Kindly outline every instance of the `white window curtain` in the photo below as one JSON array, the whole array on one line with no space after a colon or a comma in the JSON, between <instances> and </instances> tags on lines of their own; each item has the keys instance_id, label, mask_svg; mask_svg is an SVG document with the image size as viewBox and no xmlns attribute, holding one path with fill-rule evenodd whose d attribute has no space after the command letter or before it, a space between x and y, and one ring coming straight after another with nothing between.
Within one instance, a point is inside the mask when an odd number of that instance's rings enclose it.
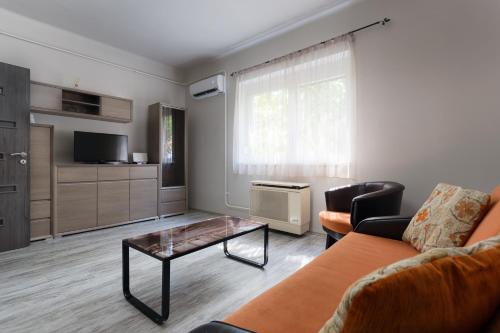
<instances>
[{"instance_id":1,"label":"white window curtain","mask_svg":"<svg viewBox=\"0 0 500 333\"><path fill-rule=\"evenodd\" d=\"M355 73L352 42L350 35L279 59L279 60L236 74L236 94L233 139L233 170L235 174L263 175L275 177L309 177L313 176L353 178L355 123Z\"/></svg>"}]
</instances>

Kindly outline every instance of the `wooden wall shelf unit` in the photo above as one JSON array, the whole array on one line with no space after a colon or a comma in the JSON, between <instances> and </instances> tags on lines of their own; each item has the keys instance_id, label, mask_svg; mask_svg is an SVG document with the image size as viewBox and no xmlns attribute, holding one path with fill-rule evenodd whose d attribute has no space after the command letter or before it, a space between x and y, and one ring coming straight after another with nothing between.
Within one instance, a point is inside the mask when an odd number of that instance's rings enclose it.
<instances>
[{"instance_id":1,"label":"wooden wall shelf unit","mask_svg":"<svg viewBox=\"0 0 500 333\"><path fill-rule=\"evenodd\" d=\"M31 240L38 240L52 237L53 229L52 216L53 218L53 188L52 184L53 174L53 125L31 124L30 133L30 152L29 156L30 160L30 205L31 227Z\"/></svg>"},{"instance_id":2,"label":"wooden wall shelf unit","mask_svg":"<svg viewBox=\"0 0 500 333\"><path fill-rule=\"evenodd\" d=\"M153 164L139 165L124 164L120 165L92 164L68 164L57 166L56 175L57 188L56 193L56 205L55 234L61 235L96 229L156 218L158 217L158 184L158 165Z\"/></svg>"},{"instance_id":3,"label":"wooden wall shelf unit","mask_svg":"<svg viewBox=\"0 0 500 333\"><path fill-rule=\"evenodd\" d=\"M75 89L61 87L32 81L31 84L31 112L71 117L100 120L114 122L127 123L132 121L133 100L116 97Z\"/></svg>"},{"instance_id":4,"label":"wooden wall shelf unit","mask_svg":"<svg viewBox=\"0 0 500 333\"><path fill-rule=\"evenodd\" d=\"M151 162L159 164L158 193L158 214L161 216L168 216L182 214L186 212L188 206L187 197L187 140L186 111L180 108L174 107L161 103L157 103L149 106L148 123L148 157Z\"/></svg>"}]
</instances>

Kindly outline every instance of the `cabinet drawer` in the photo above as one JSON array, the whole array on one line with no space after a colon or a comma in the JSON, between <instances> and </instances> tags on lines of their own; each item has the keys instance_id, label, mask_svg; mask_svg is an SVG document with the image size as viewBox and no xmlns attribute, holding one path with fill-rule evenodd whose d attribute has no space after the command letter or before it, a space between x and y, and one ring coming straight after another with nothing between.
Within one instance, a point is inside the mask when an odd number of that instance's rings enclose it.
<instances>
[{"instance_id":1,"label":"cabinet drawer","mask_svg":"<svg viewBox=\"0 0 500 333\"><path fill-rule=\"evenodd\" d=\"M49 219L40 219L38 220L31 220L31 239L35 239L44 237L52 235L51 234L51 220Z\"/></svg>"},{"instance_id":2,"label":"cabinet drawer","mask_svg":"<svg viewBox=\"0 0 500 333\"><path fill-rule=\"evenodd\" d=\"M57 187L57 233L61 233L91 228L97 226L97 183L76 183L72 184L59 184Z\"/></svg>"},{"instance_id":3,"label":"cabinet drawer","mask_svg":"<svg viewBox=\"0 0 500 333\"><path fill-rule=\"evenodd\" d=\"M123 119L126 120L131 120L132 116L132 102L128 100L121 99L108 97L101 97L101 115L103 116Z\"/></svg>"},{"instance_id":4,"label":"cabinet drawer","mask_svg":"<svg viewBox=\"0 0 500 333\"><path fill-rule=\"evenodd\" d=\"M160 203L159 206L159 215L163 215L180 214L185 212L186 210L186 201L184 200L182 201L178 201L166 203Z\"/></svg>"},{"instance_id":5,"label":"cabinet drawer","mask_svg":"<svg viewBox=\"0 0 500 333\"><path fill-rule=\"evenodd\" d=\"M101 181L122 180L128 180L130 175L129 174L129 167L99 167L98 170L98 180Z\"/></svg>"},{"instance_id":6,"label":"cabinet drawer","mask_svg":"<svg viewBox=\"0 0 500 333\"><path fill-rule=\"evenodd\" d=\"M158 170L157 166L143 166L139 167L131 167L130 170L130 179L156 179L158 176Z\"/></svg>"},{"instance_id":7,"label":"cabinet drawer","mask_svg":"<svg viewBox=\"0 0 500 333\"><path fill-rule=\"evenodd\" d=\"M75 182L90 182L97 181L97 167L63 167L58 169L58 182L62 183Z\"/></svg>"},{"instance_id":8,"label":"cabinet drawer","mask_svg":"<svg viewBox=\"0 0 500 333\"><path fill-rule=\"evenodd\" d=\"M47 218L51 217L51 201L49 200L43 200L39 201L31 201L30 204L30 213L31 219L38 219Z\"/></svg>"},{"instance_id":9,"label":"cabinet drawer","mask_svg":"<svg viewBox=\"0 0 500 333\"><path fill-rule=\"evenodd\" d=\"M186 192L185 188L177 188L173 189L160 189L160 201L161 203L165 203L175 201L179 201L186 200Z\"/></svg>"},{"instance_id":10,"label":"cabinet drawer","mask_svg":"<svg viewBox=\"0 0 500 333\"><path fill-rule=\"evenodd\" d=\"M102 226L115 224L125 222L129 220L129 191L130 185L128 180L124 181L120 181L98 182L98 226Z\"/></svg>"},{"instance_id":11,"label":"cabinet drawer","mask_svg":"<svg viewBox=\"0 0 500 333\"><path fill-rule=\"evenodd\" d=\"M135 220L148 218L158 216L157 195L157 179L146 179L144 180L130 180L130 220Z\"/></svg>"}]
</instances>

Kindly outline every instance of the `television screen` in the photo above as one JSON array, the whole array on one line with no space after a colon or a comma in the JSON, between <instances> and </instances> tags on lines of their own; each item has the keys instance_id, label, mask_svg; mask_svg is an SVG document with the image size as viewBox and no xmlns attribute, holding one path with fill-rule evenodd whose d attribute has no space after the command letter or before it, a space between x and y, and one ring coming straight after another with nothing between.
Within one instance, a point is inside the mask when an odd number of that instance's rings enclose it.
<instances>
[{"instance_id":1,"label":"television screen","mask_svg":"<svg viewBox=\"0 0 500 333\"><path fill-rule=\"evenodd\" d=\"M128 136L111 134L74 131L74 162L94 163L128 162Z\"/></svg>"}]
</instances>

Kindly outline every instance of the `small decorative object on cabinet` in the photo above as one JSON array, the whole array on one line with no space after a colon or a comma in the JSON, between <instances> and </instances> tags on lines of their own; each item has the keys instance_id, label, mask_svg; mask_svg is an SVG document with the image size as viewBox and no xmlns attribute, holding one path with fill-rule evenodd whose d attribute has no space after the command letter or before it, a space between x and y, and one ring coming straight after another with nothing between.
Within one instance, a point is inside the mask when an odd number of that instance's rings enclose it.
<instances>
[{"instance_id":1,"label":"small decorative object on cabinet","mask_svg":"<svg viewBox=\"0 0 500 333\"><path fill-rule=\"evenodd\" d=\"M52 222L53 208L53 188L52 184L53 168L53 125L31 124L30 137L30 184L31 189L30 196L31 239L31 241L50 238L53 232Z\"/></svg>"},{"instance_id":2,"label":"small decorative object on cabinet","mask_svg":"<svg viewBox=\"0 0 500 333\"><path fill-rule=\"evenodd\" d=\"M156 103L149 107L148 123L148 155L150 163L155 163L160 165L159 177L158 181L159 187L159 191L158 216L165 216L181 214L185 213L187 206L187 145L186 112L184 109L175 107L160 103Z\"/></svg>"},{"instance_id":3,"label":"small decorative object on cabinet","mask_svg":"<svg viewBox=\"0 0 500 333\"><path fill-rule=\"evenodd\" d=\"M132 155L132 162L136 164L144 164L148 163L148 155L145 153L139 153L133 152Z\"/></svg>"},{"instance_id":4,"label":"small decorative object on cabinet","mask_svg":"<svg viewBox=\"0 0 500 333\"><path fill-rule=\"evenodd\" d=\"M53 85L36 82L31 82L31 112L71 117L75 117L108 121L114 122L127 123L132 121L132 110L133 102L132 100L79 90L61 87Z\"/></svg>"}]
</instances>

